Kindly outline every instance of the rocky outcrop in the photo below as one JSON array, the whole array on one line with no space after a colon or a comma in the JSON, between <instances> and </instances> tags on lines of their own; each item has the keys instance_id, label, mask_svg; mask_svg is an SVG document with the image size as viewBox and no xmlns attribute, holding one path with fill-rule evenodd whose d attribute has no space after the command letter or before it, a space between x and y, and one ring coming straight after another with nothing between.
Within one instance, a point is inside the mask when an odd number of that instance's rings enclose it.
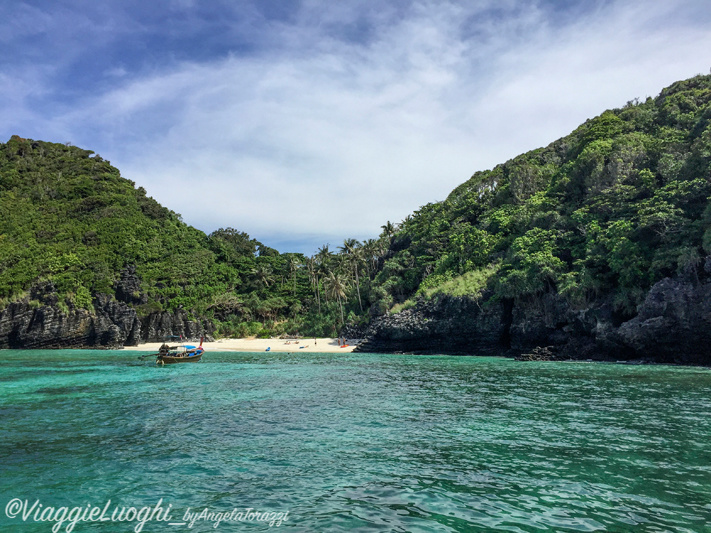
<instances>
[{"instance_id":1,"label":"rocky outcrop","mask_svg":"<svg viewBox=\"0 0 711 533\"><path fill-rule=\"evenodd\" d=\"M711 365L711 283L702 283L666 278L654 285L648 294L636 317L620 326L618 333L621 342L628 346L641 356L664 362L687 364Z\"/></svg>"},{"instance_id":2,"label":"rocky outcrop","mask_svg":"<svg viewBox=\"0 0 711 533\"><path fill-rule=\"evenodd\" d=\"M557 293L549 293L535 298L486 304L467 298L443 297L437 300L419 302L414 308L374 320L357 350L363 352L498 355L515 356L525 360L592 359L711 365L711 282L666 278L653 285L636 316L624 321L615 315L611 301L600 300L583 309L574 309Z\"/></svg>"},{"instance_id":3,"label":"rocky outcrop","mask_svg":"<svg viewBox=\"0 0 711 533\"><path fill-rule=\"evenodd\" d=\"M547 347L536 347L530 352L523 353L515 357L516 360L527 361L549 361L564 360L564 357L557 353L552 345Z\"/></svg>"},{"instance_id":4,"label":"rocky outcrop","mask_svg":"<svg viewBox=\"0 0 711 533\"><path fill-rule=\"evenodd\" d=\"M466 298L443 297L427 301L421 301L413 308L405 310L399 313L375 319L366 332L364 338L355 351L370 352L431 354L458 354L497 355L508 348L508 341L506 333L506 321L507 306L500 303L482 306L476 301Z\"/></svg>"},{"instance_id":5,"label":"rocky outcrop","mask_svg":"<svg viewBox=\"0 0 711 533\"><path fill-rule=\"evenodd\" d=\"M116 300L130 304L138 304L145 303L147 299L146 295L142 292L141 283L141 279L137 276L135 266L127 266L121 273L120 279L114 285Z\"/></svg>"},{"instance_id":6,"label":"rocky outcrop","mask_svg":"<svg viewBox=\"0 0 711 533\"><path fill-rule=\"evenodd\" d=\"M45 286L33 292L34 298L12 303L0 313L0 348L69 348L92 347L119 347L125 345L137 344L140 340L141 326L134 309L105 295L97 295L94 301L94 312L73 307L63 310L58 306L53 288Z\"/></svg>"},{"instance_id":7,"label":"rocky outcrop","mask_svg":"<svg viewBox=\"0 0 711 533\"><path fill-rule=\"evenodd\" d=\"M60 306L54 286L50 283L44 283L33 288L28 298L10 304L0 312L0 349L18 348L117 348L126 345L135 345L141 342L159 342L172 335L188 338L209 337L213 331L209 323L189 319L185 311L179 310L174 313L164 312L155 312L141 319L137 315L136 310L127 303L103 294L96 294L93 300L93 312L71 306ZM141 298L135 290L128 292L131 298Z\"/></svg>"},{"instance_id":8,"label":"rocky outcrop","mask_svg":"<svg viewBox=\"0 0 711 533\"><path fill-rule=\"evenodd\" d=\"M617 332L621 322L615 315L611 301L604 299L594 302L583 308L572 307L565 298L554 292L513 301L509 331L510 342L508 355L519 356L524 354L539 353L544 347L559 360L574 359L614 360L635 358L633 351L621 341Z\"/></svg>"},{"instance_id":9,"label":"rocky outcrop","mask_svg":"<svg viewBox=\"0 0 711 533\"><path fill-rule=\"evenodd\" d=\"M180 337L187 339L197 339L201 337L211 338L214 329L209 321L198 321L189 319L187 313L183 310L178 310L173 313L167 312L168 311L152 313L142 320L142 342L160 342L171 336Z\"/></svg>"}]
</instances>

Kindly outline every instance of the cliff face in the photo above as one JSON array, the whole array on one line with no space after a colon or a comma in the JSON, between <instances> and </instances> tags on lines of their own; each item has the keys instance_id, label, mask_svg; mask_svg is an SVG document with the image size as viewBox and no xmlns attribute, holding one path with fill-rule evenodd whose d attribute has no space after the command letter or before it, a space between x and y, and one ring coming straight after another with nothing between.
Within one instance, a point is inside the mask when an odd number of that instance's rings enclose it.
<instances>
[{"instance_id":1,"label":"cliff face","mask_svg":"<svg viewBox=\"0 0 711 533\"><path fill-rule=\"evenodd\" d=\"M159 342L172 335L194 338L211 335L213 331L211 323L189 320L186 312L182 310L174 312L154 312L143 318L139 318L135 309L125 301L115 300L106 295L96 294L93 300L94 311L69 307L68 311L60 309L54 286L49 282L33 288L28 299L12 303L0 313L0 349L35 348L117 348L126 345L136 345L141 342ZM141 299L138 291L116 292L125 295L127 300ZM119 284L126 282L124 289L134 283L129 272Z\"/></svg>"},{"instance_id":2,"label":"cliff face","mask_svg":"<svg viewBox=\"0 0 711 533\"><path fill-rule=\"evenodd\" d=\"M649 292L636 317L620 326L618 333L620 342L627 346L637 354L653 354L655 360L687 364L698 364L711 365L711 283L698 283L694 281L671 279L667 278L657 283Z\"/></svg>"},{"instance_id":3,"label":"cliff face","mask_svg":"<svg viewBox=\"0 0 711 533\"><path fill-rule=\"evenodd\" d=\"M420 303L414 308L408 309L399 313L376 319L366 331L365 338L355 351L368 352L434 354L456 354L499 355L508 347L507 336L507 305L497 304L480 307L477 301L465 298L443 298Z\"/></svg>"},{"instance_id":4,"label":"cliff face","mask_svg":"<svg viewBox=\"0 0 711 533\"><path fill-rule=\"evenodd\" d=\"M492 355L520 356L525 353L535 359L612 360L644 360L649 362L711 365L711 281L665 278L653 286L633 319L621 322L616 318L610 301L598 301L583 309L574 309L559 295L552 293L525 300L500 302L481 307L469 298L443 298L438 301L419 302L416 307L397 314L376 319L366 332L364 340L357 350L366 352Z\"/></svg>"},{"instance_id":5,"label":"cliff face","mask_svg":"<svg viewBox=\"0 0 711 533\"><path fill-rule=\"evenodd\" d=\"M55 306L49 305L33 306L27 300L10 304L4 311L0 312L0 349L13 348L69 348L102 346L117 347L126 344L137 344L140 325L134 311L114 302L103 302L105 307L97 306L94 314L82 309L71 309L66 313Z\"/></svg>"},{"instance_id":6,"label":"cliff face","mask_svg":"<svg viewBox=\"0 0 711 533\"><path fill-rule=\"evenodd\" d=\"M142 342L161 342L166 336L173 335L194 338L211 335L212 331L210 324L189 320L185 311L153 313L141 320L137 316L135 310L122 303L110 300L104 296L98 296L95 300L95 312L91 313L82 309L70 309L67 314L56 307L45 305L34 308L28 301L12 303L0 313L0 349L35 348L119 348L126 345L136 345Z\"/></svg>"},{"instance_id":7,"label":"cliff face","mask_svg":"<svg viewBox=\"0 0 711 533\"><path fill-rule=\"evenodd\" d=\"M195 339L199 337L210 337L214 331L212 324L208 321L189 320L187 313L183 310L178 310L173 313L167 312L152 313L141 321L141 342L160 342L169 336L181 336L188 339Z\"/></svg>"}]
</instances>

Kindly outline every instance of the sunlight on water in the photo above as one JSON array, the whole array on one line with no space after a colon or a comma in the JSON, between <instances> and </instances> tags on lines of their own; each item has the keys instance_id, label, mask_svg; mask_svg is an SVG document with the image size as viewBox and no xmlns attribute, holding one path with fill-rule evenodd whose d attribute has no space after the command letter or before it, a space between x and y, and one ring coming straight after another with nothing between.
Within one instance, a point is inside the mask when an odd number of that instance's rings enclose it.
<instances>
[{"instance_id":1,"label":"sunlight on water","mask_svg":"<svg viewBox=\"0 0 711 533\"><path fill-rule=\"evenodd\" d=\"M135 352L85 351L4 351L0 368L2 439L0 443L0 495L3 508L14 497L54 506L102 505L107 501L128 506L154 505L161 497L179 518L186 509L290 511L281 531L706 531L711 527L711 370L698 368L630 366L577 363L523 363L506 359L370 355L208 353L203 363L158 368L138 360ZM10 520L1 512L0 528L10 525L20 531L50 531L51 525ZM132 525L77 524L75 531L133 531ZM223 524L217 530L269 530L267 523ZM143 531L178 531L186 529L153 522ZM192 531L213 531L212 524L201 523Z\"/></svg>"}]
</instances>

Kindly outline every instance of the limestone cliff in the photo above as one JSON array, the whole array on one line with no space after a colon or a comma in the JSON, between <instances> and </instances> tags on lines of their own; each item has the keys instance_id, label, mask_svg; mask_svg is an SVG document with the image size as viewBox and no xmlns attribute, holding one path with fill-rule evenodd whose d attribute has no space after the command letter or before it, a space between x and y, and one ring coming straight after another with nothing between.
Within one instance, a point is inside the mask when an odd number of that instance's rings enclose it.
<instances>
[{"instance_id":1,"label":"limestone cliff","mask_svg":"<svg viewBox=\"0 0 711 533\"><path fill-rule=\"evenodd\" d=\"M492 355L520 356L526 353L532 359L615 360L637 360L666 363L711 365L711 281L665 278L652 287L634 318L624 321L617 319L610 301L599 301L586 308L573 308L558 294L548 293L535 298L483 304L465 297L421 301L413 308L374 320L357 350L365 352Z\"/></svg>"},{"instance_id":2,"label":"limestone cliff","mask_svg":"<svg viewBox=\"0 0 711 533\"><path fill-rule=\"evenodd\" d=\"M168 336L182 336L186 339L212 335L212 325L206 321L190 320L185 310L153 312L141 318L130 304L143 300L133 269L126 269L117 285L117 292L125 301L115 299L103 294L95 294L93 300L93 312L70 305L59 306L57 293L52 283L41 283L32 288L29 297L10 304L0 312L0 349L35 348L117 348L126 345L136 345L142 342L160 342Z\"/></svg>"}]
</instances>

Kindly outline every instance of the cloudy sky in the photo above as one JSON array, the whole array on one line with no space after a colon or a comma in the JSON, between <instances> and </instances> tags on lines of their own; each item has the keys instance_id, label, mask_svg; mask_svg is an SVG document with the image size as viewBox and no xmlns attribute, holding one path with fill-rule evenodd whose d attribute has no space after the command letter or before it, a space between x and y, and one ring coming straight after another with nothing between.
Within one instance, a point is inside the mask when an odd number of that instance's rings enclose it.
<instances>
[{"instance_id":1,"label":"cloudy sky","mask_svg":"<svg viewBox=\"0 0 711 533\"><path fill-rule=\"evenodd\" d=\"M424 0L14 0L0 3L0 143L13 135L72 144L96 151L162 204L182 214L184 221L208 233L223 226L236 228L282 251L313 253L320 244L340 245L346 237L375 238L386 221L397 222L422 205L442 199L475 171L488 169L518 154L545 145L570 132L584 120L633 99L653 96L671 82L709 71L711 64L711 2L707 0L470 0L466 1Z\"/></svg>"}]
</instances>

